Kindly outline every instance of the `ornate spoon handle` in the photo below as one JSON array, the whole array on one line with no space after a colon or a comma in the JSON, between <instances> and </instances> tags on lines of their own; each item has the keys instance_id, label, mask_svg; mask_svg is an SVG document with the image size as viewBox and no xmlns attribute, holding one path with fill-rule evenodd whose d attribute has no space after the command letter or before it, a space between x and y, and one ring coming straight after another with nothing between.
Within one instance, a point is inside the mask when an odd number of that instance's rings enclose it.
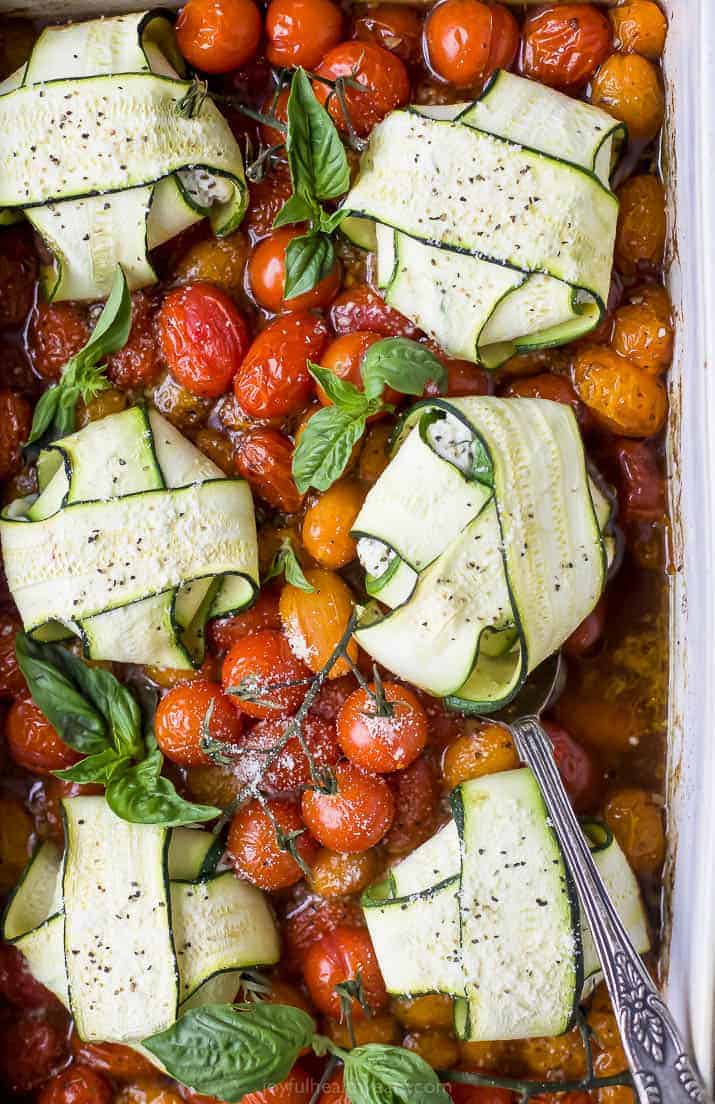
<instances>
[{"instance_id":1,"label":"ornate spoon handle","mask_svg":"<svg viewBox=\"0 0 715 1104\"><path fill-rule=\"evenodd\" d=\"M605 888L565 792L553 755L550 740L536 717L526 717L515 722L512 729L518 752L537 778L549 814L572 875L593 936L620 1029L624 1047L640 1104L704 1104L708 1098L700 1078L689 1058L678 1029L624 928Z\"/></svg>"}]
</instances>

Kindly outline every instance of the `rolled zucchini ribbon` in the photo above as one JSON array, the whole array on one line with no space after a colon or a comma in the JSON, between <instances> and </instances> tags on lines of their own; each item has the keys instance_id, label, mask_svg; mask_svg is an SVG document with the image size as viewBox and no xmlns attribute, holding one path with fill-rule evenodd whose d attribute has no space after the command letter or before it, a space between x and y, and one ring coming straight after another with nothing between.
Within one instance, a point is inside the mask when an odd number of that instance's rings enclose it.
<instances>
[{"instance_id":1,"label":"rolled zucchini ribbon","mask_svg":"<svg viewBox=\"0 0 715 1104\"><path fill-rule=\"evenodd\" d=\"M148 252L207 215L217 236L228 233L239 225L248 200L240 149L225 119L209 99L192 104L186 99L192 84L180 78L185 66L175 42L171 18L167 13L149 12L44 28L27 63L0 86L0 223L26 216L44 240L55 261L41 272L48 299L96 299L108 296L117 264L121 264L132 290L157 281Z\"/></svg>"},{"instance_id":2,"label":"rolled zucchini ribbon","mask_svg":"<svg viewBox=\"0 0 715 1104\"><path fill-rule=\"evenodd\" d=\"M390 609L386 614L374 602L363 608L355 634L360 645L382 665L457 709L477 713L498 710L517 694L528 674L558 649L595 606L603 589L614 548L610 501L589 474L580 433L571 409L547 400L470 397L418 403L406 416L390 463L368 495L353 527L369 593Z\"/></svg>"},{"instance_id":3,"label":"rolled zucchini ribbon","mask_svg":"<svg viewBox=\"0 0 715 1104\"><path fill-rule=\"evenodd\" d=\"M230 479L156 411L137 406L90 424L42 451L38 460L39 495L16 500L0 514L0 539L8 584L28 632L43 641L80 636L88 658L189 669L203 662L205 624L209 618L239 611L252 603L259 585L256 525L251 492L245 480Z\"/></svg>"},{"instance_id":4,"label":"rolled zucchini ribbon","mask_svg":"<svg viewBox=\"0 0 715 1104\"><path fill-rule=\"evenodd\" d=\"M377 251L377 276L387 301L431 335L451 355L495 367L515 352L561 344L588 333L602 319L609 290L618 205L609 183L613 153L624 127L603 111L531 81L500 70L474 103L412 107L392 113L374 129L357 178L343 205L351 214L342 226L350 238Z\"/></svg>"}]
</instances>

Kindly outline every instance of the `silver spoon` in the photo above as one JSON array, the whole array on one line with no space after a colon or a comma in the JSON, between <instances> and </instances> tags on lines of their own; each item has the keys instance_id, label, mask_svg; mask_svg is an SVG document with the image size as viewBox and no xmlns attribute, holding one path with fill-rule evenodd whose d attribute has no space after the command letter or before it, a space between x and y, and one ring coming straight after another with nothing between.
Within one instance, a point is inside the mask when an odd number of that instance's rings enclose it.
<instances>
[{"instance_id":1,"label":"silver spoon","mask_svg":"<svg viewBox=\"0 0 715 1104\"><path fill-rule=\"evenodd\" d=\"M558 654L543 664L512 705L496 716L509 724L521 760L530 767L539 784L548 813L572 875L595 942L640 1104L705 1104L709 1099L703 1082L687 1053L684 1041L675 1022L631 941L608 894L567 796L553 754L551 742L539 719L540 715L558 695L564 679L564 664Z\"/></svg>"}]
</instances>

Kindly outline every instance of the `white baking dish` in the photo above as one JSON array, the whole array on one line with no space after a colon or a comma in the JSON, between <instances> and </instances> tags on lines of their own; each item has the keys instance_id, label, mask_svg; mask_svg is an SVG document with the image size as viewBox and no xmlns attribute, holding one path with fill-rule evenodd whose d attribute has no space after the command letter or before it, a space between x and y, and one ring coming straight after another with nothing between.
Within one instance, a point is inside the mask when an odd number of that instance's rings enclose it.
<instances>
[{"instance_id":1,"label":"white baking dish","mask_svg":"<svg viewBox=\"0 0 715 1104\"><path fill-rule=\"evenodd\" d=\"M669 278L678 323L676 353L671 379L672 395L669 440L672 528L671 624L668 793L669 836L663 977L673 1012L693 1046L699 1067L713 1088L715 1028L715 696L715 360L715 185L711 175L715 162L715 115L710 108L715 86L715 0L663 0L671 22L665 61L668 111L663 148L663 169L668 188L670 217ZM139 9L142 5L125 0L0 0L0 13L53 19Z\"/></svg>"}]
</instances>

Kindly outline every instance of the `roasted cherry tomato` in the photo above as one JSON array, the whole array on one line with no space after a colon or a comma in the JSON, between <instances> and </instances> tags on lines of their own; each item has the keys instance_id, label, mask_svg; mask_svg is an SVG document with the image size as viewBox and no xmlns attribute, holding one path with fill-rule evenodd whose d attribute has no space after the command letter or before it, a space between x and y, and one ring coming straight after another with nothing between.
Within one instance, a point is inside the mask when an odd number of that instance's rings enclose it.
<instances>
[{"instance_id":1,"label":"roasted cherry tomato","mask_svg":"<svg viewBox=\"0 0 715 1104\"><path fill-rule=\"evenodd\" d=\"M603 780L603 773L599 770L592 754L575 740L564 728L552 722L546 721L544 726L550 738L557 766L568 795L575 810L580 813L593 810L598 800Z\"/></svg>"},{"instance_id":2,"label":"roasted cherry tomato","mask_svg":"<svg viewBox=\"0 0 715 1104\"><path fill-rule=\"evenodd\" d=\"M443 777L448 788L452 789L462 782L488 774L515 769L519 764L519 758L508 727L492 722L468 722L470 729L449 744L444 753L442 765Z\"/></svg>"},{"instance_id":3,"label":"roasted cherry tomato","mask_svg":"<svg viewBox=\"0 0 715 1104\"><path fill-rule=\"evenodd\" d=\"M615 258L618 269L627 276L657 272L662 263L665 245L666 229L665 193L661 182L654 174L639 174L632 177L618 188L619 209L615 249Z\"/></svg>"},{"instance_id":4,"label":"roasted cherry tomato","mask_svg":"<svg viewBox=\"0 0 715 1104\"><path fill-rule=\"evenodd\" d=\"M364 488L356 480L342 479L337 481L317 498L305 513L302 530L302 538L306 551L320 566L335 570L342 568L355 559L357 546L350 533L365 497Z\"/></svg>"},{"instance_id":5,"label":"roasted cherry tomato","mask_svg":"<svg viewBox=\"0 0 715 1104\"><path fill-rule=\"evenodd\" d=\"M132 296L132 323L128 340L124 347L107 359L107 375L121 389L141 388L153 382L160 373L161 367L155 329L156 301L154 297L143 291L137 291Z\"/></svg>"},{"instance_id":6,"label":"roasted cherry tomato","mask_svg":"<svg viewBox=\"0 0 715 1104\"><path fill-rule=\"evenodd\" d=\"M232 616L213 620L208 625L208 638L211 649L215 653L223 655L237 642L252 633L262 629L280 629L281 625L278 607L278 592L270 587L264 587L260 592L256 601L248 610Z\"/></svg>"},{"instance_id":7,"label":"roasted cherry tomato","mask_svg":"<svg viewBox=\"0 0 715 1104\"><path fill-rule=\"evenodd\" d=\"M364 92L348 87L344 87L344 97L350 121L358 135L367 135L374 126L391 111L409 102L410 84L406 68L397 56L372 43L352 41L342 43L328 52L316 70L317 77L333 81L341 77L350 77L364 86ZM331 94L331 88L316 79L314 90L319 99L325 103L336 125L344 131L348 127L337 97Z\"/></svg>"},{"instance_id":8,"label":"roasted cherry tomato","mask_svg":"<svg viewBox=\"0 0 715 1104\"><path fill-rule=\"evenodd\" d=\"M650 372L659 375L665 372L671 363L673 352L673 331L670 301L666 291L658 285L650 285L632 292L628 302L617 309L614 316L611 343L615 351Z\"/></svg>"},{"instance_id":9,"label":"roasted cherry tomato","mask_svg":"<svg viewBox=\"0 0 715 1104\"><path fill-rule=\"evenodd\" d=\"M471 1085L447 1082L445 1086L455 1104L514 1104L514 1094L507 1089L496 1087Z\"/></svg>"},{"instance_id":10,"label":"roasted cherry tomato","mask_svg":"<svg viewBox=\"0 0 715 1104\"><path fill-rule=\"evenodd\" d=\"M363 928L339 927L323 937L308 950L304 964L304 977L313 1004L324 1014L336 1019L343 1018L343 1010L349 1009L354 1020L359 1020L385 1007L387 1000L387 993L369 933ZM352 982L353 993L342 991L335 986L343 986ZM355 990L359 991L361 1000L356 997Z\"/></svg>"},{"instance_id":11,"label":"roasted cherry tomato","mask_svg":"<svg viewBox=\"0 0 715 1104\"><path fill-rule=\"evenodd\" d=\"M514 61L519 43L519 29L513 15L500 4L493 6L477 0L442 0L431 11L426 20L424 35L426 56L434 72L445 81L457 86L468 86L477 83L482 84L497 68L509 68Z\"/></svg>"},{"instance_id":12,"label":"roasted cherry tomato","mask_svg":"<svg viewBox=\"0 0 715 1104\"><path fill-rule=\"evenodd\" d=\"M337 573L319 568L307 568L304 575L313 589L308 591L290 584L283 585L279 606L283 626L294 651L305 663L309 669L316 673L325 666L345 632L354 607L352 595L346 583ZM340 657L330 669L329 678L337 678L347 673L349 665L345 657ZM357 658L357 644L351 640L347 647L348 654L354 663Z\"/></svg>"},{"instance_id":13,"label":"roasted cherry tomato","mask_svg":"<svg viewBox=\"0 0 715 1104\"><path fill-rule=\"evenodd\" d=\"M444 393L448 396L454 397L491 394L493 390L493 381L489 372L468 361L457 358L452 358L441 355L440 358L447 372L447 381L446 390L442 390L432 381L428 382L424 394L428 396L437 396Z\"/></svg>"},{"instance_id":14,"label":"roasted cherry tomato","mask_svg":"<svg viewBox=\"0 0 715 1104\"><path fill-rule=\"evenodd\" d=\"M292 473L293 443L279 430L256 428L245 433L239 441L236 451L236 461L239 472L251 485L256 494L270 505L286 513L295 513L300 509L303 497L296 487Z\"/></svg>"},{"instance_id":15,"label":"roasted cherry tomato","mask_svg":"<svg viewBox=\"0 0 715 1104\"><path fill-rule=\"evenodd\" d=\"M37 277L37 259L32 244L31 233L27 233L30 227L14 226L0 230L0 328L22 325L31 309L34 301L35 282Z\"/></svg>"},{"instance_id":16,"label":"roasted cherry tomato","mask_svg":"<svg viewBox=\"0 0 715 1104\"><path fill-rule=\"evenodd\" d=\"M34 773L44 774L67 768L80 761L83 757L61 739L56 730L29 697L20 697L14 701L7 715L5 728L8 751L17 764Z\"/></svg>"},{"instance_id":17,"label":"roasted cherry tomato","mask_svg":"<svg viewBox=\"0 0 715 1104\"><path fill-rule=\"evenodd\" d=\"M335 296L340 286L340 263L335 259L329 273L311 290L288 299L284 298L286 262L286 253L290 242L306 233L302 228L290 226L276 230L257 244L248 262L248 279L251 290L258 305L269 311L299 311L327 306Z\"/></svg>"},{"instance_id":18,"label":"roasted cherry tomato","mask_svg":"<svg viewBox=\"0 0 715 1104\"><path fill-rule=\"evenodd\" d=\"M303 794L302 803L303 820L319 842L335 851L348 852L365 851L379 842L392 825L395 810L392 792L384 779L364 772L352 764L342 763L335 768L336 793L325 793L311 788Z\"/></svg>"},{"instance_id":19,"label":"roasted cherry tomato","mask_svg":"<svg viewBox=\"0 0 715 1104\"><path fill-rule=\"evenodd\" d=\"M250 0L187 0L179 15L176 25L177 41L182 54L195 67L208 73L224 73L240 67L253 58L257 51L262 29L259 8Z\"/></svg>"},{"instance_id":20,"label":"roasted cherry tomato","mask_svg":"<svg viewBox=\"0 0 715 1104\"><path fill-rule=\"evenodd\" d=\"M220 685L204 680L196 680L174 687L160 700L155 717L155 734L160 750L171 760L181 766L194 766L211 762L200 746L205 726L211 738L224 742L232 743L237 740L241 730L241 719L231 700L223 693Z\"/></svg>"},{"instance_id":21,"label":"roasted cherry tomato","mask_svg":"<svg viewBox=\"0 0 715 1104\"><path fill-rule=\"evenodd\" d=\"M31 406L24 397L12 391L0 389L0 480L5 479L15 474L21 466L21 450L29 436L32 419Z\"/></svg>"},{"instance_id":22,"label":"roasted cherry tomato","mask_svg":"<svg viewBox=\"0 0 715 1104\"><path fill-rule=\"evenodd\" d=\"M586 344L580 349L573 362L572 376L577 394L603 426L615 433L630 437L649 437L658 432L664 424L668 406L667 393L661 380L606 347Z\"/></svg>"},{"instance_id":23,"label":"roasted cherry tomato","mask_svg":"<svg viewBox=\"0 0 715 1104\"><path fill-rule=\"evenodd\" d=\"M251 771L261 771L264 785L270 790L283 793L308 785L311 780L311 764L306 755L306 747L313 765L318 769L333 766L339 758L339 753L334 726L316 716L310 715L303 721L300 737L292 736L285 744L284 749L268 764L267 753L284 741L288 722L286 718L267 717L253 726L243 737L241 743L241 756L237 763L237 772L241 775L245 772L247 782Z\"/></svg>"},{"instance_id":24,"label":"roasted cherry tomato","mask_svg":"<svg viewBox=\"0 0 715 1104\"><path fill-rule=\"evenodd\" d=\"M588 412L567 377L549 372L544 372L536 375L517 379L510 383L504 393L508 396L531 398L539 398L562 403L571 406L583 430L591 428L592 422Z\"/></svg>"},{"instance_id":25,"label":"roasted cherry tomato","mask_svg":"<svg viewBox=\"0 0 715 1104\"><path fill-rule=\"evenodd\" d=\"M374 682L367 689L359 688L346 701L339 715L337 725L340 746L349 759L358 766L377 773L401 770L409 766L421 753L426 743L428 733L427 716L417 697L404 685L387 681L382 687L380 697L376 699L376 688Z\"/></svg>"},{"instance_id":26,"label":"roasted cherry tomato","mask_svg":"<svg viewBox=\"0 0 715 1104\"><path fill-rule=\"evenodd\" d=\"M659 465L655 448L652 443L615 438L612 443L610 451L614 454L620 470L618 482L620 515L624 523L661 521L666 511L666 491L664 475Z\"/></svg>"},{"instance_id":27,"label":"roasted cherry tomato","mask_svg":"<svg viewBox=\"0 0 715 1104\"><path fill-rule=\"evenodd\" d=\"M587 654L594 649L602 637L605 625L606 615L606 599L602 596L594 609L580 624L568 638L563 647L564 653L569 657L576 658Z\"/></svg>"},{"instance_id":28,"label":"roasted cherry tomato","mask_svg":"<svg viewBox=\"0 0 715 1104\"><path fill-rule=\"evenodd\" d=\"M311 890L326 898L343 897L358 894L368 887L376 878L380 868L376 849L358 853L336 852L323 847L313 862L309 881Z\"/></svg>"},{"instance_id":29,"label":"roasted cherry tomato","mask_svg":"<svg viewBox=\"0 0 715 1104\"><path fill-rule=\"evenodd\" d=\"M58 1006L57 998L34 978L23 955L12 945L0 942L0 996L11 1004L24 1009L38 1009Z\"/></svg>"},{"instance_id":30,"label":"roasted cherry tomato","mask_svg":"<svg viewBox=\"0 0 715 1104\"><path fill-rule=\"evenodd\" d=\"M330 0L271 0L266 13L266 32L267 38L266 55L271 64L278 66L301 66L307 69L315 68L327 52L339 43L342 37L343 17L339 7Z\"/></svg>"},{"instance_id":31,"label":"roasted cherry tomato","mask_svg":"<svg viewBox=\"0 0 715 1104\"><path fill-rule=\"evenodd\" d=\"M254 340L234 380L234 393L242 408L249 414L258 418L269 418L294 414L307 404L314 390L314 382L307 367L307 359L318 363L327 341L328 332L324 320L304 310L281 316L272 321Z\"/></svg>"},{"instance_id":32,"label":"roasted cherry tomato","mask_svg":"<svg viewBox=\"0 0 715 1104\"><path fill-rule=\"evenodd\" d=\"M91 1068L110 1077L116 1081L127 1081L155 1076L155 1067L134 1048L114 1043L90 1043L83 1041L73 1030L70 1046L74 1060L82 1066Z\"/></svg>"},{"instance_id":33,"label":"roasted cherry tomato","mask_svg":"<svg viewBox=\"0 0 715 1104\"><path fill-rule=\"evenodd\" d=\"M331 371L340 378L348 381L361 390L365 389L361 371L363 358L370 347L384 339L383 334L367 331L354 331L342 335L333 340L324 351L320 364ZM400 393L386 386L381 397L385 403L395 404L401 399ZM322 387L318 386L317 393L321 404L330 405L331 401Z\"/></svg>"},{"instance_id":34,"label":"roasted cherry tomato","mask_svg":"<svg viewBox=\"0 0 715 1104\"><path fill-rule=\"evenodd\" d=\"M662 810L648 791L635 787L626 787L613 793L604 807L604 819L615 835L636 875L654 875L660 868L665 856L665 840Z\"/></svg>"},{"instance_id":35,"label":"roasted cherry tomato","mask_svg":"<svg viewBox=\"0 0 715 1104\"><path fill-rule=\"evenodd\" d=\"M344 1087L344 1081L342 1068L338 1068L325 1083L323 1090L319 1099L319 1104L350 1104L350 1101L345 1092Z\"/></svg>"},{"instance_id":36,"label":"roasted cherry tomato","mask_svg":"<svg viewBox=\"0 0 715 1104\"><path fill-rule=\"evenodd\" d=\"M74 1065L52 1077L43 1087L38 1097L38 1104L111 1104L113 1093L110 1083L100 1074L91 1068Z\"/></svg>"},{"instance_id":37,"label":"roasted cherry tomato","mask_svg":"<svg viewBox=\"0 0 715 1104\"><path fill-rule=\"evenodd\" d=\"M45 379L54 380L58 379L64 366L70 358L80 351L89 339L90 330L85 311L71 302L62 302L49 304L39 301L33 313L28 334L28 346L32 364L37 373Z\"/></svg>"},{"instance_id":38,"label":"roasted cherry tomato","mask_svg":"<svg viewBox=\"0 0 715 1104\"><path fill-rule=\"evenodd\" d=\"M391 858L399 857L414 850L435 833L440 820L440 789L435 769L425 756L421 756L407 768L390 776L389 782L393 796L395 811L394 821L385 838L385 848Z\"/></svg>"},{"instance_id":39,"label":"roasted cherry tomato","mask_svg":"<svg viewBox=\"0 0 715 1104\"><path fill-rule=\"evenodd\" d=\"M608 19L593 4L568 3L548 6L527 17L524 26L520 67L523 74L544 84L566 90L576 89L585 86L611 51L611 29Z\"/></svg>"},{"instance_id":40,"label":"roasted cherry tomato","mask_svg":"<svg viewBox=\"0 0 715 1104\"><path fill-rule=\"evenodd\" d=\"M357 331L371 331L384 337L399 336L414 339L422 336L422 332L406 317L385 303L384 299L369 284L357 284L341 293L332 303L329 314L331 326L337 335L348 334Z\"/></svg>"},{"instance_id":41,"label":"roasted cherry tomato","mask_svg":"<svg viewBox=\"0 0 715 1104\"><path fill-rule=\"evenodd\" d=\"M225 393L241 365L249 348L249 336L247 324L229 296L222 290L209 284L197 283L183 286L169 293L164 299L158 317L158 331L162 355L172 374L179 384L192 394L200 396L217 397Z\"/></svg>"},{"instance_id":42,"label":"roasted cherry tomato","mask_svg":"<svg viewBox=\"0 0 715 1104\"><path fill-rule=\"evenodd\" d=\"M294 974L301 973L307 949L315 943L324 935L343 925L364 927L364 917L358 901L349 898L335 899L325 899L313 893L308 893L304 886L298 886L294 898L289 901L284 913L283 926L285 950L281 965Z\"/></svg>"},{"instance_id":43,"label":"roasted cherry tomato","mask_svg":"<svg viewBox=\"0 0 715 1104\"><path fill-rule=\"evenodd\" d=\"M273 800L262 802L254 800L238 811L231 822L227 843L228 851L238 870L254 884L263 889L272 891L293 885L303 877L303 872L288 848L290 841L303 861L308 865L319 849L306 830L297 805Z\"/></svg>"},{"instance_id":44,"label":"roasted cherry tomato","mask_svg":"<svg viewBox=\"0 0 715 1104\"><path fill-rule=\"evenodd\" d=\"M67 1052L67 1022L64 1016L50 1019L38 1018L32 1013L20 1012L13 1010L5 1022L0 1019L0 1086L5 1086L10 1093L24 1094L30 1092L44 1082L65 1063Z\"/></svg>"},{"instance_id":45,"label":"roasted cherry tomato","mask_svg":"<svg viewBox=\"0 0 715 1104\"><path fill-rule=\"evenodd\" d=\"M296 711L305 697L307 680L311 672L294 654L285 635L274 630L266 629L250 634L234 644L223 662L222 680L225 691L231 694L236 708L250 716L261 718L288 715ZM235 693L240 687L241 693Z\"/></svg>"},{"instance_id":46,"label":"roasted cherry tomato","mask_svg":"<svg viewBox=\"0 0 715 1104\"><path fill-rule=\"evenodd\" d=\"M667 21L662 9L656 0L627 0L609 12L614 34L615 44L618 50L625 53L637 53L652 60L657 60L663 52L667 30Z\"/></svg>"},{"instance_id":47,"label":"roasted cherry tomato","mask_svg":"<svg viewBox=\"0 0 715 1104\"><path fill-rule=\"evenodd\" d=\"M252 240L259 239L272 232L274 219L292 193L292 186L289 173L278 166L275 171L265 175L261 180L248 183L250 202L243 226L248 232ZM285 140L285 134L269 127L262 130L264 142L268 145L282 144ZM287 96L277 104L275 110L277 117L284 119ZM267 102L272 104L273 98L272 94ZM281 102L283 106L281 115L280 106Z\"/></svg>"},{"instance_id":48,"label":"roasted cherry tomato","mask_svg":"<svg viewBox=\"0 0 715 1104\"><path fill-rule=\"evenodd\" d=\"M591 90L591 102L626 124L631 138L649 140L655 137L664 121L665 99L658 67L652 62L638 54L625 54L613 53L606 59L593 79Z\"/></svg>"},{"instance_id":49,"label":"roasted cherry tomato","mask_svg":"<svg viewBox=\"0 0 715 1104\"><path fill-rule=\"evenodd\" d=\"M314 1089L314 1081L302 1066L296 1065L285 1080L264 1090L246 1094L242 1099L241 1104L308 1104Z\"/></svg>"},{"instance_id":50,"label":"roasted cherry tomato","mask_svg":"<svg viewBox=\"0 0 715 1104\"><path fill-rule=\"evenodd\" d=\"M420 56L421 21L418 12L414 8L398 3L384 3L366 9L364 13L355 20L354 29L355 37L361 41L372 42L388 50L406 62L416 62Z\"/></svg>"}]
</instances>

